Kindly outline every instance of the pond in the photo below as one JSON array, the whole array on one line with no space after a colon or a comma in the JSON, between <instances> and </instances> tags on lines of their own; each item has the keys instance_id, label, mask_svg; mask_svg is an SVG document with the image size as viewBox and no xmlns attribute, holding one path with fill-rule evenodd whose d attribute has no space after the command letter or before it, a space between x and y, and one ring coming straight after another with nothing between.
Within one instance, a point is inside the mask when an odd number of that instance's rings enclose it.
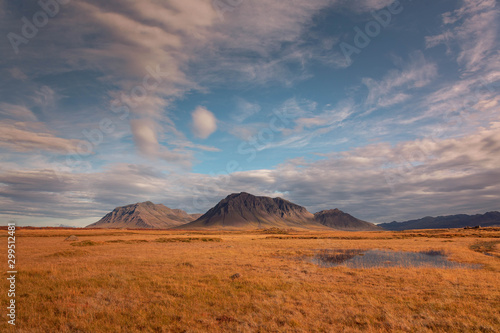
<instances>
[{"instance_id":1,"label":"pond","mask_svg":"<svg viewBox=\"0 0 500 333\"><path fill-rule=\"evenodd\" d=\"M396 267L426 267L449 268L466 268L479 269L481 265L461 263L451 261L440 251L407 252L375 249L363 250L356 249L352 250L321 250L309 261L322 267L327 267L346 266L352 268Z\"/></svg>"}]
</instances>

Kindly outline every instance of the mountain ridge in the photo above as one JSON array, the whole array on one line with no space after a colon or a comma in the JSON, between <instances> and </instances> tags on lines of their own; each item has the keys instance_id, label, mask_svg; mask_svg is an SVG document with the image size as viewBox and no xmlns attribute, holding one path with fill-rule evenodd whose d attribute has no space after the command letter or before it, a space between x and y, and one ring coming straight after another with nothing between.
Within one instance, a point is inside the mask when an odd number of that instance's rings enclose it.
<instances>
[{"instance_id":1,"label":"mountain ridge","mask_svg":"<svg viewBox=\"0 0 500 333\"><path fill-rule=\"evenodd\" d=\"M162 204L155 204L150 201L143 202L117 207L111 212L107 214L100 220L87 226L87 228L133 228L156 229L167 229L193 221L198 217L198 214L189 214L182 210L178 209L172 209Z\"/></svg>"},{"instance_id":2,"label":"mountain ridge","mask_svg":"<svg viewBox=\"0 0 500 333\"><path fill-rule=\"evenodd\" d=\"M386 230L397 231L415 229L430 229L453 228L460 228L478 226L488 227L491 226L500 226L500 212L496 211L492 211L482 214L476 214L472 215L462 214L439 216L435 217L427 216L422 218L400 222L392 221L394 222L378 224L379 226Z\"/></svg>"},{"instance_id":3,"label":"mountain ridge","mask_svg":"<svg viewBox=\"0 0 500 333\"><path fill-rule=\"evenodd\" d=\"M189 214L179 209L172 209L161 204L155 204L149 201L117 207L98 221L87 226L87 228L174 229L207 229L246 230L270 228L326 230L362 231L383 230L372 223L360 220L338 209L325 210L314 214L310 213L305 207L296 204L280 197L256 196L246 192L230 194L221 200L204 214Z\"/></svg>"}]
</instances>

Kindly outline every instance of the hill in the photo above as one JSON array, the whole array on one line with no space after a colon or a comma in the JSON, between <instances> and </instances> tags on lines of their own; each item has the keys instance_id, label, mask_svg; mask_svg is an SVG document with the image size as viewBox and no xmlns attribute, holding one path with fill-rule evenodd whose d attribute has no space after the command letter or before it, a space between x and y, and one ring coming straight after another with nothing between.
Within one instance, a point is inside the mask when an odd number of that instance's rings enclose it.
<instances>
[{"instance_id":1,"label":"hill","mask_svg":"<svg viewBox=\"0 0 500 333\"><path fill-rule=\"evenodd\" d=\"M261 196L255 196L245 192L231 194L208 211L197 220L176 228L185 229L226 228L231 229L251 229L275 227L282 228L310 228L320 229L325 228L314 220L314 215L309 212L303 207L281 198L273 198Z\"/></svg>"},{"instance_id":2,"label":"hill","mask_svg":"<svg viewBox=\"0 0 500 333\"><path fill-rule=\"evenodd\" d=\"M86 227L89 228L128 228L167 229L188 223L196 219L200 215L196 214L191 215L182 210L169 208L161 204L155 204L148 201L146 202L133 204L115 208L114 210L106 215L100 220Z\"/></svg>"},{"instance_id":3,"label":"hill","mask_svg":"<svg viewBox=\"0 0 500 333\"><path fill-rule=\"evenodd\" d=\"M453 228L460 228L478 226L488 227L489 226L500 226L500 212L496 211L492 211L484 214L469 215L463 214L445 216L431 217L430 216L419 219L402 222L380 223L379 226L387 230L396 231L414 229L430 229Z\"/></svg>"},{"instance_id":4,"label":"hill","mask_svg":"<svg viewBox=\"0 0 500 333\"><path fill-rule=\"evenodd\" d=\"M334 209L330 210L325 210L315 213L314 217L316 221L325 226L339 230L350 231L372 231L383 230L382 228L372 223L357 219L351 215L344 212L338 209Z\"/></svg>"}]
</instances>

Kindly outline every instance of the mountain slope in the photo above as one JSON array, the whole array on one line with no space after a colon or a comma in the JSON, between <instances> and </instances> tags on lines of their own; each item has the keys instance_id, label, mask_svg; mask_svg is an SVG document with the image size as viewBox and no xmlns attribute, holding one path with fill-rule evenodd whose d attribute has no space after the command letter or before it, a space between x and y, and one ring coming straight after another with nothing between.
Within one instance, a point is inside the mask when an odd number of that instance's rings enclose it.
<instances>
[{"instance_id":1,"label":"mountain slope","mask_svg":"<svg viewBox=\"0 0 500 333\"><path fill-rule=\"evenodd\" d=\"M469 226L475 226L479 225L484 227L491 226L500 226L500 212L496 211L488 212L484 214L468 215L464 214L433 217L430 216L415 220L411 220L403 222L380 223L379 226L387 230L391 230L395 231L413 229L429 229L452 228L463 228Z\"/></svg>"},{"instance_id":2,"label":"mountain slope","mask_svg":"<svg viewBox=\"0 0 500 333\"><path fill-rule=\"evenodd\" d=\"M161 204L157 204L147 201L148 202L138 203L116 208L111 212L107 214L99 221L87 226L87 228L135 228L158 229L166 229L182 225L195 220L198 215L196 214L191 215L180 209L171 209Z\"/></svg>"},{"instance_id":3,"label":"mountain slope","mask_svg":"<svg viewBox=\"0 0 500 333\"><path fill-rule=\"evenodd\" d=\"M314 215L309 212L303 207L290 202L281 198L260 197L252 195L248 193L243 192L229 195L197 220L179 227L181 229L194 229L217 228L240 229L250 229L276 227L283 228L323 228L320 224L314 221Z\"/></svg>"},{"instance_id":4,"label":"mountain slope","mask_svg":"<svg viewBox=\"0 0 500 333\"><path fill-rule=\"evenodd\" d=\"M382 230L382 228L372 223L360 220L354 217L349 214L345 213L338 209L333 209L331 210L326 210L315 213L314 217L316 221L325 226L339 230L350 231L372 231Z\"/></svg>"}]
</instances>

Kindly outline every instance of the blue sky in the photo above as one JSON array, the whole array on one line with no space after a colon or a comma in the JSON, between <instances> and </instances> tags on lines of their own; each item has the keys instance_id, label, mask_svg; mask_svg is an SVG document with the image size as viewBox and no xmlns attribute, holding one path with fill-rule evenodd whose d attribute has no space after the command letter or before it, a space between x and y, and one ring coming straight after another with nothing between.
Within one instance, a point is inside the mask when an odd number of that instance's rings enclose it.
<instances>
[{"instance_id":1,"label":"blue sky","mask_svg":"<svg viewBox=\"0 0 500 333\"><path fill-rule=\"evenodd\" d=\"M483 212L500 209L500 103L499 8L495 0L446 0L440 1L344 0L290 1L168 0L122 1L82 0L0 1L0 74L0 222L16 221L21 225L87 225L117 206L148 200L192 212L204 212L229 193L245 191L258 195L281 196L314 211L339 208L359 218L378 223L436 215Z\"/></svg>"}]
</instances>

